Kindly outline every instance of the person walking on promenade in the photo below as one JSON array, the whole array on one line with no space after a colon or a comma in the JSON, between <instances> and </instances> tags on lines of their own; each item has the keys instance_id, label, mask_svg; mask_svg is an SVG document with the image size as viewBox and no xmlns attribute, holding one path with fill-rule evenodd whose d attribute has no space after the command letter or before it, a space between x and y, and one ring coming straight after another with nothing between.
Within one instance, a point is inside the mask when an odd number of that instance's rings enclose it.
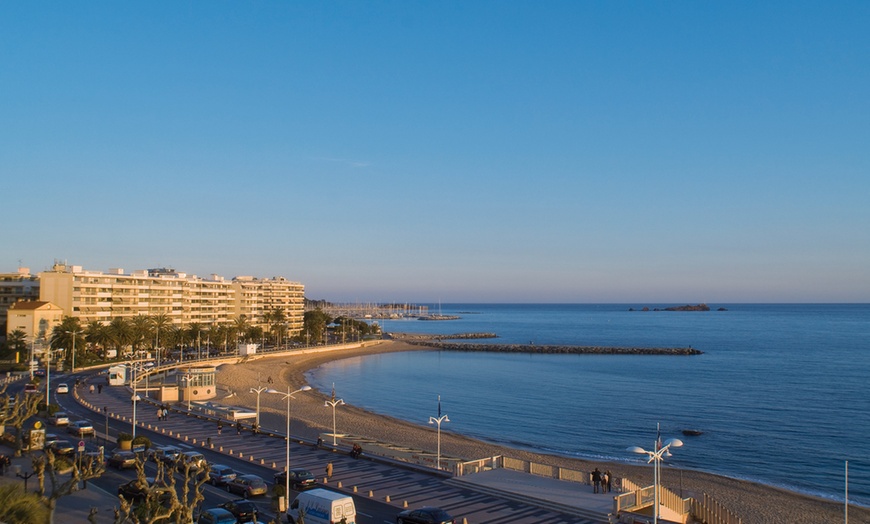
<instances>
[{"instance_id":1,"label":"person walking on promenade","mask_svg":"<svg viewBox=\"0 0 870 524\"><path fill-rule=\"evenodd\" d=\"M101 395L103 386L102 384L98 384L97 388L98 392L99 395L100 393Z\"/></svg>"},{"instance_id":2,"label":"person walking on promenade","mask_svg":"<svg viewBox=\"0 0 870 524\"><path fill-rule=\"evenodd\" d=\"M332 478L333 470L333 463L329 462L326 466L325 470L327 478L328 479Z\"/></svg>"},{"instance_id":3,"label":"person walking on promenade","mask_svg":"<svg viewBox=\"0 0 870 524\"><path fill-rule=\"evenodd\" d=\"M596 467L593 471L591 477L592 475L593 491L595 493L599 493L600 486L601 482L601 474L600 470Z\"/></svg>"},{"instance_id":4,"label":"person walking on promenade","mask_svg":"<svg viewBox=\"0 0 870 524\"><path fill-rule=\"evenodd\" d=\"M159 407L157 409L158 421L162 421L163 419L163 411L162 407L157 406Z\"/></svg>"},{"instance_id":5,"label":"person walking on promenade","mask_svg":"<svg viewBox=\"0 0 870 524\"><path fill-rule=\"evenodd\" d=\"M252 432L255 437L258 434L259 428L258 424L255 422L253 423L252 424Z\"/></svg>"},{"instance_id":6,"label":"person walking on promenade","mask_svg":"<svg viewBox=\"0 0 870 524\"><path fill-rule=\"evenodd\" d=\"M237 435L241 435L242 429L242 425L241 421L238 421L236 425L237 433Z\"/></svg>"},{"instance_id":7,"label":"person walking on promenade","mask_svg":"<svg viewBox=\"0 0 870 524\"><path fill-rule=\"evenodd\" d=\"M217 431L218 435L221 435L222 433L223 424L222 421L219 420L217 423Z\"/></svg>"},{"instance_id":8,"label":"person walking on promenade","mask_svg":"<svg viewBox=\"0 0 870 524\"><path fill-rule=\"evenodd\" d=\"M92 383L89 387L89 393L92 394L93 394L95 390L95 387Z\"/></svg>"},{"instance_id":9,"label":"person walking on promenade","mask_svg":"<svg viewBox=\"0 0 870 524\"><path fill-rule=\"evenodd\" d=\"M609 470L605 470L603 477L603 483L602 485L604 493L610 493L611 491L612 474Z\"/></svg>"}]
</instances>

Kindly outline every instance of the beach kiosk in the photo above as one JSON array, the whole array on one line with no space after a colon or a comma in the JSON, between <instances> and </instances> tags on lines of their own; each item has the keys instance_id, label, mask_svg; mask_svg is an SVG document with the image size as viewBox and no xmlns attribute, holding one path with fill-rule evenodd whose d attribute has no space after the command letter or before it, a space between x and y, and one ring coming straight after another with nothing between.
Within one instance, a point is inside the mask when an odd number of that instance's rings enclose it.
<instances>
[{"instance_id":1,"label":"beach kiosk","mask_svg":"<svg viewBox=\"0 0 870 524\"><path fill-rule=\"evenodd\" d=\"M210 399L216 397L216 386L215 381L216 367L212 366L192 366L185 368L179 368L176 374L179 393L181 400L186 402L193 401L198 401Z\"/></svg>"},{"instance_id":2,"label":"beach kiosk","mask_svg":"<svg viewBox=\"0 0 870 524\"><path fill-rule=\"evenodd\" d=\"M127 376L127 365L117 365L109 368L108 371L108 384L111 386L121 386L125 385Z\"/></svg>"}]
</instances>

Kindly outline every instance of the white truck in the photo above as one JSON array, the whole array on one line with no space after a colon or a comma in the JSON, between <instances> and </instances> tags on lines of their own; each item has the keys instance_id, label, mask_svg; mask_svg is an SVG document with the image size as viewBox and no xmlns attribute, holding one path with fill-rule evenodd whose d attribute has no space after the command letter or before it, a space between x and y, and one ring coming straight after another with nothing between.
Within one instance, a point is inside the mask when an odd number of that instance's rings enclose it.
<instances>
[{"instance_id":1,"label":"white truck","mask_svg":"<svg viewBox=\"0 0 870 524\"><path fill-rule=\"evenodd\" d=\"M294 524L298 521L300 514L303 514L305 524L355 524L355 505L352 497L325 489L317 488L300 493L291 504L287 511L288 524Z\"/></svg>"}]
</instances>

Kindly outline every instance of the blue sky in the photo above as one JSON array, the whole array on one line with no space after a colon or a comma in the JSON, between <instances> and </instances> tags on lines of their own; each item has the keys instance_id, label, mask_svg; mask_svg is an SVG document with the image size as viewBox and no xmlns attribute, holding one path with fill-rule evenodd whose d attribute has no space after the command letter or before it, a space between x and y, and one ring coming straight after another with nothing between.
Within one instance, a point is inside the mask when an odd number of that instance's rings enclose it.
<instances>
[{"instance_id":1,"label":"blue sky","mask_svg":"<svg viewBox=\"0 0 870 524\"><path fill-rule=\"evenodd\" d=\"M870 290L870 2L161 2L6 2L0 5L0 166L4 227L0 229L0 272L23 265L39 272L59 259L90 269L169 267L195 274L282 276L305 283L308 297L342 301L493 302L869 302Z\"/></svg>"}]
</instances>

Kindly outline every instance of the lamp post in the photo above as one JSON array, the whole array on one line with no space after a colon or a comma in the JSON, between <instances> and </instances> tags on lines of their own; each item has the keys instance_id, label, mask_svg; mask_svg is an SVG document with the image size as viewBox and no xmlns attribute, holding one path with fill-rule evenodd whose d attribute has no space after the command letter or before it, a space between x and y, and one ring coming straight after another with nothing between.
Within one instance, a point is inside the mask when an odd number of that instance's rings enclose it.
<instances>
[{"instance_id":1,"label":"lamp post","mask_svg":"<svg viewBox=\"0 0 870 524\"><path fill-rule=\"evenodd\" d=\"M191 372L187 372L184 376L186 384L187 394L187 409L189 415L191 408L191 380L193 376Z\"/></svg>"},{"instance_id":2,"label":"lamp post","mask_svg":"<svg viewBox=\"0 0 870 524\"><path fill-rule=\"evenodd\" d=\"M262 392L269 391L267 387L258 385L258 388L250 388L250 393L257 393L256 414L256 424L259 429L260 423L260 395Z\"/></svg>"},{"instance_id":3,"label":"lamp post","mask_svg":"<svg viewBox=\"0 0 870 524\"><path fill-rule=\"evenodd\" d=\"M675 438L669 439L663 443L661 442L660 431L660 427L657 430L657 438L654 444L655 451L649 451L637 446L632 446L626 449L630 452L647 455L649 458L648 463L654 463L654 523L657 524L660 510L659 503L659 488L661 464L663 458L671 456L669 449L672 447L681 447L684 443L680 440Z\"/></svg>"},{"instance_id":4,"label":"lamp post","mask_svg":"<svg viewBox=\"0 0 870 524\"><path fill-rule=\"evenodd\" d=\"M137 405L137 401L141 400L141 398L138 394L134 393L131 398L133 405L132 431L132 435L135 440L136 434L136 421Z\"/></svg>"},{"instance_id":5,"label":"lamp post","mask_svg":"<svg viewBox=\"0 0 870 524\"><path fill-rule=\"evenodd\" d=\"M444 422L450 422L450 421L446 413L442 417L441 410L441 400L439 394L438 399L438 417L429 417L429 424L437 424L437 469L441 469L440 459L441 453L440 435L441 431L441 424Z\"/></svg>"},{"instance_id":6,"label":"lamp post","mask_svg":"<svg viewBox=\"0 0 870 524\"><path fill-rule=\"evenodd\" d=\"M344 400L335 398L335 387L333 383L332 395L331 400L325 401L325 406L332 406L333 424L333 430L332 434L333 438L333 447L337 446L336 445L336 413L335 409L337 405L344 405Z\"/></svg>"},{"instance_id":7,"label":"lamp post","mask_svg":"<svg viewBox=\"0 0 870 524\"><path fill-rule=\"evenodd\" d=\"M81 330L69 330L65 333L72 335L72 344L71 367L71 373L75 373L75 356L76 338L78 333L81 333Z\"/></svg>"},{"instance_id":8,"label":"lamp post","mask_svg":"<svg viewBox=\"0 0 870 524\"><path fill-rule=\"evenodd\" d=\"M279 394L283 396L283 400L287 400L286 425L286 453L285 476L285 490L284 495L285 505L285 511L287 506L286 501L289 500L290 470L290 412L291 400L294 394L305 391L309 391L311 387L307 385L299 389L291 392L289 386L287 393L273 389L266 389L267 393Z\"/></svg>"},{"instance_id":9,"label":"lamp post","mask_svg":"<svg viewBox=\"0 0 870 524\"><path fill-rule=\"evenodd\" d=\"M106 445L108 445L109 441L109 419L108 410L107 406L104 406L102 410L105 417L105 429L106 427L105 437Z\"/></svg>"},{"instance_id":10,"label":"lamp post","mask_svg":"<svg viewBox=\"0 0 870 524\"><path fill-rule=\"evenodd\" d=\"M52 350L50 345L46 351L47 360L46 369L46 409L50 404L50 376L51 358ZM54 351L63 351L63 348L59 348Z\"/></svg>"}]
</instances>

